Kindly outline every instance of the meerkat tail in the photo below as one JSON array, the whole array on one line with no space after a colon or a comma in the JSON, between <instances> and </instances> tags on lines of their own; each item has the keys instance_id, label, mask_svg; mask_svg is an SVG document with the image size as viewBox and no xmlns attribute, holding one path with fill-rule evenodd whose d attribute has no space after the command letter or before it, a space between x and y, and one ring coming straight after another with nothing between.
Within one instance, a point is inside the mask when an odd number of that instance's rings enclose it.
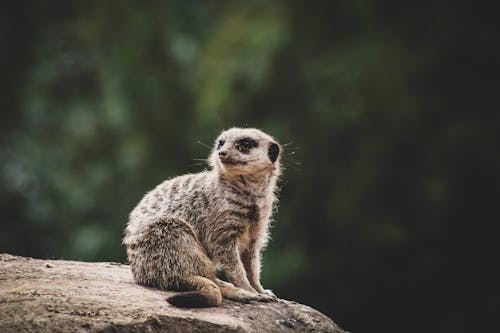
<instances>
[{"instance_id":1,"label":"meerkat tail","mask_svg":"<svg viewBox=\"0 0 500 333\"><path fill-rule=\"evenodd\" d=\"M195 291L193 292L184 292L170 297L166 299L168 303L176 307L183 308L196 308L215 307L219 306L212 296L202 293L204 292Z\"/></svg>"},{"instance_id":2,"label":"meerkat tail","mask_svg":"<svg viewBox=\"0 0 500 333\"><path fill-rule=\"evenodd\" d=\"M214 282L207 278L200 276L192 276L181 283L188 289L194 289L194 291L182 292L170 297L165 300L176 307L189 308L214 307L220 306L222 302L222 295L220 289Z\"/></svg>"}]
</instances>

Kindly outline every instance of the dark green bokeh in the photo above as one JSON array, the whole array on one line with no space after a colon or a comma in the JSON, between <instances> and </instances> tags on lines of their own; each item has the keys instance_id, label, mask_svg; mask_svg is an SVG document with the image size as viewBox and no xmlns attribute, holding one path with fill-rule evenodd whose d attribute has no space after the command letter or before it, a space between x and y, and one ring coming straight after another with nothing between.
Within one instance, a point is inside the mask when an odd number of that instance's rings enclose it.
<instances>
[{"instance_id":1,"label":"dark green bokeh","mask_svg":"<svg viewBox=\"0 0 500 333\"><path fill-rule=\"evenodd\" d=\"M498 140L499 117L498 36L495 11L483 5L465 6L456 1L406 2L396 1L288 1L204 2L184 1L78 1L3 2L0 8L1 88L0 139L1 218L0 251L37 257L103 261L126 261L121 239L128 213L145 192L166 178L200 169L218 132L232 126L255 126L270 133L286 146L280 203L272 231L273 239L264 257L263 283L280 296L306 303L333 317L342 326L354 332L472 332L484 326L493 315L498 295L486 286L498 278L493 273L496 236L486 228L491 222L498 223L500 158Z\"/></svg>"}]
</instances>

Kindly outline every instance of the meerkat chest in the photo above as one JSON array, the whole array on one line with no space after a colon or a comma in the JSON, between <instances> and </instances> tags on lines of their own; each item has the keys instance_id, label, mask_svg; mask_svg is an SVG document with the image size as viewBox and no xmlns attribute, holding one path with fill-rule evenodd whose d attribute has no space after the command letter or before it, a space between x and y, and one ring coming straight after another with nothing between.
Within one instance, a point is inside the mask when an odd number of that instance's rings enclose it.
<instances>
[{"instance_id":1,"label":"meerkat chest","mask_svg":"<svg viewBox=\"0 0 500 333\"><path fill-rule=\"evenodd\" d=\"M230 220L235 220L241 228L242 228L237 240L238 247L241 251L247 248L258 239L260 238L267 228L268 223L270 207L268 200L249 195L240 195L236 196L227 196L225 199L225 206L227 215Z\"/></svg>"},{"instance_id":2,"label":"meerkat chest","mask_svg":"<svg viewBox=\"0 0 500 333\"><path fill-rule=\"evenodd\" d=\"M266 211L267 207L266 203L262 199L256 198L252 196L239 196L229 195L224 198L224 209L229 217L236 219L244 223L250 227L260 223L263 217L267 215Z\"/></svg>"}]
</instances>

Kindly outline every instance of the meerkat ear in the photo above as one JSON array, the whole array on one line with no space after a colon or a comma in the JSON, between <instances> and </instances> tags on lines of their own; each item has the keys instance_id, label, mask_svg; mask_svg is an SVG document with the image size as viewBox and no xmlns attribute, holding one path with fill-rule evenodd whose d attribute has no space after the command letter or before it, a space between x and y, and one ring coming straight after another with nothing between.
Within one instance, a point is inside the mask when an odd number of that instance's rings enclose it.
<instances>
[{"instance_id":1,"label":"meerkat ear","mask_svg":"<svg viewBox=\"0 0 500 333\"><path fill-rule=\"evenodd\" d=\"M268 156L272 163L274 163L277 159L279 155L280 150L279 145L273 142L269 144L268 151Z\"/></svg>"}]
</instances>

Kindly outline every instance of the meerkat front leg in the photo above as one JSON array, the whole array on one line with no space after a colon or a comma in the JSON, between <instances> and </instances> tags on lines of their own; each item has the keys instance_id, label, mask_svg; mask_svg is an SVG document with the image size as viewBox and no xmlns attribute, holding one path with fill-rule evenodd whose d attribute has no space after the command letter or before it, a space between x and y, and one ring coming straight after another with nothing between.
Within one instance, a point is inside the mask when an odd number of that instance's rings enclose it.
<instances>
[{"instance_id":1,"label":"meerkat front leg","mask_svg":"<svg viewBox=\"0 0 500 333\"><path fill-rule=\"evenodd\" d=\"M254 293L258 293L251 285L249 281L239 254L235 244L225 246L218 251L217 250L218 258L215 259L220 265L229 281L235 286Z\"/></svg>"},{"instance_id":2,"label":"meerkat front leg","mask_svg":"<svg viewBox=\"0 0 500 333\"><path fill-rule=\"evenodd\" d=\"M273 300L276 298L266 293L259 293L253 288L248 280L246 272L236 247L234 246L221 253L225 254L218 260L226 276L231 283L227 283L219 280L217 282L220 289L224 297L229 299L243 301L253 301L251 300L268 302Z\"/></svg>"},{"instance_id":3,"label":"meerkat front leg","mask_svg":"<svg viewBox=\"0 0 500 333\"><path fill-rule=\"evenodd\" d=\"M249 248L242 252L241 259L247 274L247 276L251 286L259 293L268 295L272 297L276 297L272 291L268 289L264 289L261 284L260 281L261 261L260 250L256 243L252 242L249 246Z\"/></svg>"},{"instance_id":4,"label":"meerkat front leg","mask_svg":"<svg viewBox=\"0 0 500 333\"><path fill-rule=\"evenodd\" d=\"M241 255L241 259L244 267L246 271L248 280L249 280L250 284L256 291L260 293L264 293L264 289L260 282L260 270L261 266L260 259L260 254L253 242L249 247L249 248L244 250Z\"/></svg>"},{"instance_id":5,"label":"meerkat front leg","mask_svg":"<svg viewBox=\"0 0 500 333\"><path fill-rule=\"evenodd\" d=\"M247 277L245 269L241 260L237 245L239 237L244 233L246 227L245 224L238 220L228 219L217 224L212 233L214 236L210 241L211 248L209 251L213 262L223 270L227 278L234 286L257 294L257 292L251 285Z\"/></svg>"}]
</instances>

